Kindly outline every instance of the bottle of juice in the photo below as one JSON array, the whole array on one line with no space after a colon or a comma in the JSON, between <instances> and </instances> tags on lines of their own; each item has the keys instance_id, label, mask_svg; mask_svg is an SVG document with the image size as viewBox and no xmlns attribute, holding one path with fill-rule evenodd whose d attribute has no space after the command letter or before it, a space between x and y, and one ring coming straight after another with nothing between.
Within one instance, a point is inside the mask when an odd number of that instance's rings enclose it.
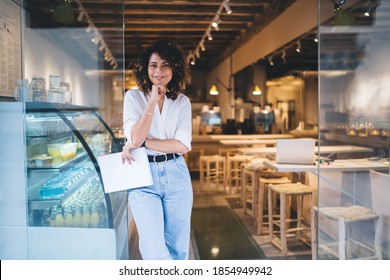
<instances>
[{"instance_id":1,"label":"bottle of juice","mask_svg":"<svg viewBox=\"0 0 390 280\"><path fill-rule=\"evenodd\" d=\"M92 207L90 221L90 227L92 228L96 228L98 226L99 222L99 215L98 211L96 207Z\"/></svg>"},{"instance_id":2,"label":"bottle of juice","mask_svg":"<svg viewBox=\"0 0 390 280\"><path fill-rule=\"evenodd\" d=\"M66 227L74 227L74 221L73 214L71 210L71 208L70 210L69 208L65 210L65 214L64 225Z\"/></svg>"},{"instance_id":3,"label":"bottle of juice","mask_svg":"<svg viewBox=\"0 0 390 280\"><path fill-rule=\"evenodd\" d=\"M81 210L79 206L77 206L74 210L74 226L76 227L80 227L84 226L82 224L82 215Z\"/></svg>"},{"instance_id":4,"label":"bottle of juice","mask_svg":"<svg viewBox=\"0 0 390 280\"><path fill-rule=\"evenodd\" d=\"M88 228L90 226L90 222L91 216L89 207L86 204L83 208L82 221L82 226L86 228Z\"/></svg>"},{"instance_id":5,"label":"bottle of juice","mask_svg":"<svg viewBox=\"0 0 390 280\"><path fill-rule=\"evenodd\" d=\"M53 208L52 208L49 220L49 225L50 227L54 227L55 225L55 221L57 213L55 209L54 211Z\"/></svg>"},{"instance_id":6,"label":"bottle of juice","mask_svg":"<svg viewBox=\"0 0 390 280\"><path fill-rule=\"evenodd\" d=\"M50 226L50 212L49 214L50 209L48 208L46 209L44 209L42 213L41 222L41 226L44 227Z\"/></svg>"},{"instance_id":7,"label":"bottle of juice","mask_svg":"<svg viewBox=\"0 0 390 280\"><path fill-rule=\"evenodd\" d=\"M63 227L64 225L64 221L62 208L57 208L57 211L54 224L55 227Z\"/></svg>"}]
</instances>

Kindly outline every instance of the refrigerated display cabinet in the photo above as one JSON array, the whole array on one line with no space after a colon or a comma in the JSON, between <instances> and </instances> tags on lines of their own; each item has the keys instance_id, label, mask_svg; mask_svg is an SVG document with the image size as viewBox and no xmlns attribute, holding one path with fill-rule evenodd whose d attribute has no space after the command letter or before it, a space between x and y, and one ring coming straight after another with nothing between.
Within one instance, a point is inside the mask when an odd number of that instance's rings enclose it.
<instances>
[{"instance_id":1,"label":"refrigerated display cabinet","mask_svg":"<svg viewBox=\"0 0 390 280\"><path fill-rule=\"evenodd\" d=\"M0 116L2 120L0 130L2 136L1 151L2 162L0 166L1 179L0 228L0 259L128 259L128 234L127 199L126 192L105 193L97 158L100 155L120 151L121 145L94 108L62 104L39 102L0 103Z\"/></svg>"}]
</instances>

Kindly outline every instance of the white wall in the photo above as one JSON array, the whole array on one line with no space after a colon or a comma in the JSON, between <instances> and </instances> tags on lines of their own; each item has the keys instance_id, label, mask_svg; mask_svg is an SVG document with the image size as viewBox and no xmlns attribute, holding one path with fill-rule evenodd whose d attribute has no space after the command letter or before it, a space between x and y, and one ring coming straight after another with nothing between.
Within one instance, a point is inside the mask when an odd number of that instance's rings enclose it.
<instances>
[{"instance_id":1,"label":"white wall","mask_svg":"<svg viewBox=\"0 0 390 280\"><path fill-rule=\"evenodd\" d=\"M60 45L64 43L58 40L58 33L68 34L63 37L65 40L74 37L86 36L84 29L68 29L64 28L48 29L36 29L26 28L23 30L22 51L24 66L24 78L31 82L32 76L39 76L46 79L46 89L49 89L49 75L54 74L59 75L62 81L70 83L73 99L72 103L78 105L92 106L96 107L99 106L99 80L97 76L91 77L86 75L86 69L83 69L78 60L71 56L70 53L75 53L74 49L67 51ZM94 48L98 52L97 46L91 42L88 47L92 52ZM98 64L96 63L93 69L98 69Z\"/></svg>"}]
</instances>

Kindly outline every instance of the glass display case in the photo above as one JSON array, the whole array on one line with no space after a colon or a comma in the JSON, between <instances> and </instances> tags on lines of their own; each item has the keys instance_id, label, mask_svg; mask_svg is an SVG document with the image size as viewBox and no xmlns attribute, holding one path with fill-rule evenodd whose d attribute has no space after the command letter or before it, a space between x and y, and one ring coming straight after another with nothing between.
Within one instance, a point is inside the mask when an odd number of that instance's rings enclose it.
<instances>
[{"instance_id":1,"label":"glass display case","mask_svg":"<svg viewBox=\"0 0 390 280\"><path fill-rule=\"evenodd\" d=\"M11 110L19 117L11 119L10 123L23 118L24 124L14 132L24 139L25 146L19 146L16 142L7 148L16 151L11 157L23 159L24 163L18 163L24 167L25 179L16 186L13 184L8 187L19 190L12 195L22 194L25 198L26 254L27 259L128 259L127 218L127 199L126 192L105 193L97 159L99 155L115 152L121 150L121 146L105 123L93 108L53 103L29 102L25 103L1 103L1 111ZM12 176L12 172L1 176ZM1 209L12 213L9 209ZM4 195L9 193L6 188ZM19 213L24 210L16 209Z\"/></svg>"}]
</instances>

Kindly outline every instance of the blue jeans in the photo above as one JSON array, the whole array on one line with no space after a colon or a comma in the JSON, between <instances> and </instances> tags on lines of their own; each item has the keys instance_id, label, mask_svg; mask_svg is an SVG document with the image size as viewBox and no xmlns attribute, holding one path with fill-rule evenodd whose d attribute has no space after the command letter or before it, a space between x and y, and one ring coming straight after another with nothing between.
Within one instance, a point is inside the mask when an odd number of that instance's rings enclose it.
<instances>
[{"instance_id":1,"label":"blue jeans","mask_svg":"<svg viewBox=\"0 0 390 280\"><path fill-rule=\"evenodd\" d=\"M128 197L130 206L139 235L139 247L142 259L155 260L165 259L170 260L183 260L188 259L189 252L191 215L193 199L192 185L189 172L183 156L162 163L150 163L153 180L154 185L128 190Z\"/></svg>"}]
</instances>

